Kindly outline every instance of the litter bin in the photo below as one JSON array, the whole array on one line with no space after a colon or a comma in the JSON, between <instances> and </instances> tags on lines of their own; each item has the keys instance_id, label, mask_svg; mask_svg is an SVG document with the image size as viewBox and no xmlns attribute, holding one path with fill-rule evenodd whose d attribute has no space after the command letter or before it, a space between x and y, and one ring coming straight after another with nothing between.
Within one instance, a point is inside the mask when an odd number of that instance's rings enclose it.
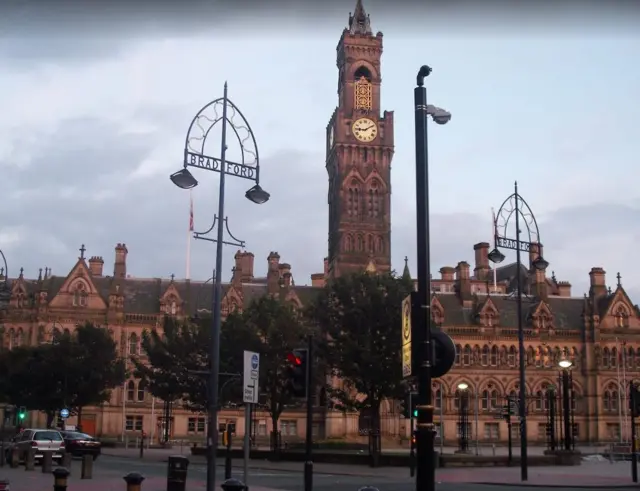
<instances>
[{"instance_id":1,"label":"litter bin","mask_svg":"<svg viewBox=\"0 0 640 491\"><path fill-rule=\"evenodd\" d=\"M178 455L176 456L170 456L168 459L167 491L186 491L187 473L189 463L189 459L184 456Z\"/></svg>"}]
</instances>

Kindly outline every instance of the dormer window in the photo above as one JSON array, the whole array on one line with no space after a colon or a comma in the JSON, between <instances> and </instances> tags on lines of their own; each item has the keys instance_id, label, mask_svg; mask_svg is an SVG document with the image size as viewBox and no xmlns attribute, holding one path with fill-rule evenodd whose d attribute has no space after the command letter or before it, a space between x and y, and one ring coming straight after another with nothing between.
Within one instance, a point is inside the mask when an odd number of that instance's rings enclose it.
<instances>
[{"instance_id":1,"label":"dormer window","mask_svg":"<svg viewBox=\"0 0 640 491\"><path fill-rule=\"evenodd\" d=\"M82 282L78 282L73 290L73 306L78 307L86 307L88 303L88 294L86 290L85 286Z\"/></svg>"},{"instance_id":2,"label":"dormer window","mask_svg":"<svg viewBox=\"0 0 640 491\"><path fill-rule=\"evenodd\" d=\"M166 301L164 309L166 314L174 316L177 315L177 301L175 297L171 296Z\"/></svg>"}]
</instances>

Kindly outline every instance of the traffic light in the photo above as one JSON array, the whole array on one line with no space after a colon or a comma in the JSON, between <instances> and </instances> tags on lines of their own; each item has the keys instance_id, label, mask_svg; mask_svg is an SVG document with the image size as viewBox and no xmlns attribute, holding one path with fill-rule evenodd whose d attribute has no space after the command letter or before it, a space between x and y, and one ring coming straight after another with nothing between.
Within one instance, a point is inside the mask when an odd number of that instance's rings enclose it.
<instances>
[{"instance_id":1,"label":"traffic light","mask_svg":"<svg viewBox=\"0 0 640 491\"><path fill-rule=\"evenodd\" d=\"M307 393L307 376L308 368L307 349L297 349L287 354L286 360L287 362L286 374L287 380L287 388L293 397L302 398L306 397Z\"/></svg>"},{"instance_id":2,"label":"traffic light","mask_svg":"<svg viewBox=\"0 0 640 491\"><path fill-rule=\"evenodd\" d=\"M23 406L21 406L18 411L18 420L22 422L26 417L27 413L26 408Z\"/></svg>"},{"instance_id":3,"label":"traffic light","mask_svg":"<svg viewBox=\"0 0 640 491\"><path fill-rule=\"evenodd\" d=\"M418 395L416 392L408 394L404 403L403 404L403 417L407 419L413 418L417 418L418 412L416 408Z\"/></svg>"}]
</instances>

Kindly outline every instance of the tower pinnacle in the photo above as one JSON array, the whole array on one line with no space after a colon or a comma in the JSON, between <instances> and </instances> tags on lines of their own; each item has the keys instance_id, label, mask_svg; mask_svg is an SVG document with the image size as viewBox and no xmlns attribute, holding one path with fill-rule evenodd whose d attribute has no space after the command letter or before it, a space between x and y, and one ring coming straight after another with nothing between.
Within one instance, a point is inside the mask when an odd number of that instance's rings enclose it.
<instances>
[{"instance_id":1,"label":"tower pinnacle","mask_svg":"<svg viewBox=\"0 0 640 491\"><path fill-rule=\"evenodd\" d=\"M362 34L367 35L372 34L369 15L366 13L362 4L362 0L357 0L355 10L353 15L349 14L349 30L351 34Z\"/></svg>"}]
</instances>

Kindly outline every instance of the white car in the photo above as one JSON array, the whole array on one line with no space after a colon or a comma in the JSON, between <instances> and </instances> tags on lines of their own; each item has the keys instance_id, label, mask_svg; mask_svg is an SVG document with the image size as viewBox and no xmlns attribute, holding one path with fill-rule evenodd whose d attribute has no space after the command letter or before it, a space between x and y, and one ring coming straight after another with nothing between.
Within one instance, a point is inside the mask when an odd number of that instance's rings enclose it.
<instances>
[{"instance_id":1,"label":"white car","mask_svg":"<svg viewBox=\"0 0 640 491\"><path fill-rule=\"evenodd\" d=\"M27 453L31 448L35 448L35 461L41 461L45 452L52 452L52 460L61 463L65 449L64 439L59 431L50 429L25 429L21 432L12 438L10 446L5 450L5 460L10 466L13 456L13 449L17 447L19 463L26 461Z\"/></svg>"}]
</instances>

